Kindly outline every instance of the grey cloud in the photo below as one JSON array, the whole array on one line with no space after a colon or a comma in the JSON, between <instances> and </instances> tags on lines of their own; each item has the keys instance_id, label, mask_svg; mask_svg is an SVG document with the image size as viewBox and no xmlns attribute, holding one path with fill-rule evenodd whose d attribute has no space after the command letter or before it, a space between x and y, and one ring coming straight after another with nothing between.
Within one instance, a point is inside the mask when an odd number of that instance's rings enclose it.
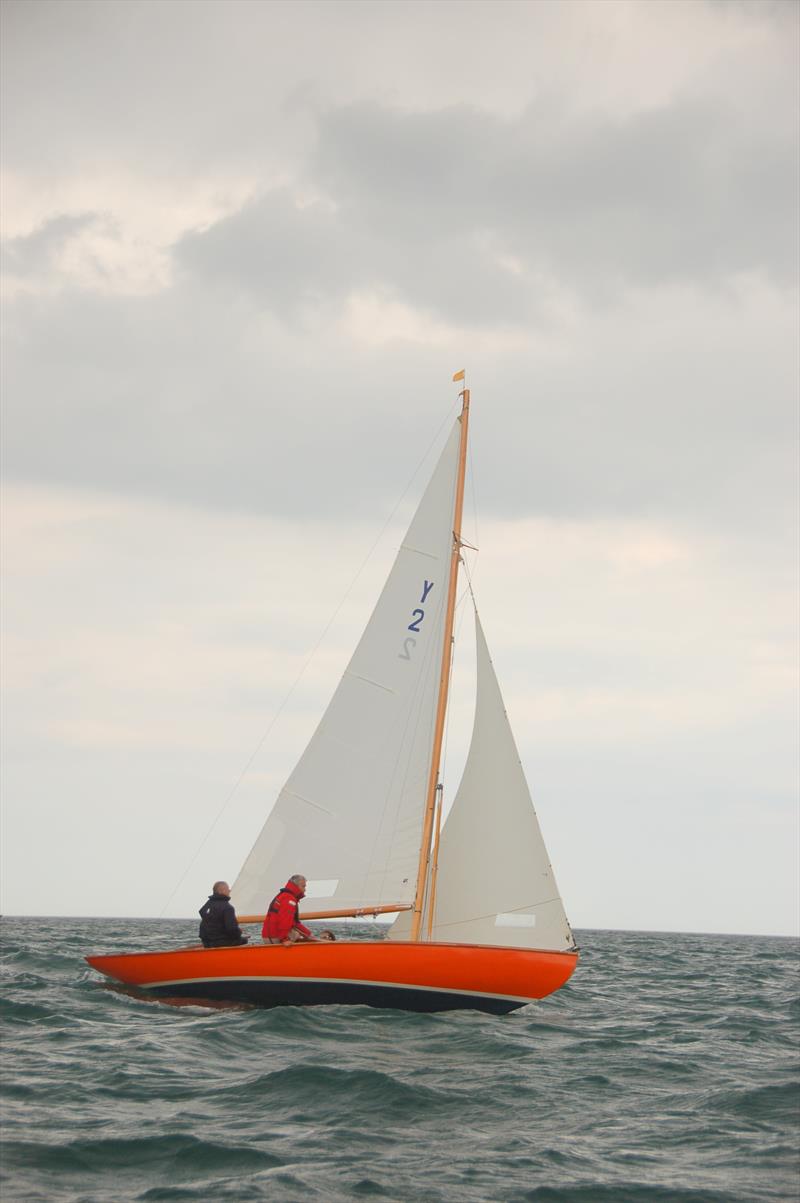
<instances>
[{"instance_id":1,"label":"grey cloud","mask_svg":"<svg viewBox=\"0 0 800 1203\"><path fill-rule=\"evenodd\" d=\"M195 283L155 297L101 297L87 293L65 293L47 298L19 297L6 321L5 355L2 362L5 428L2 448L5 478L101 488L195 504L288 514L358 510L383 487L386 464L360 448L384 443L392 415L373 402L376 367L369 374L369 389L345 351L338 353L327 341L323 353L304 337L297 340L282 327L254 325L252 308L220 293L199 291ZM398 479L403 480L420 451L398 441Z\"/></svg>"},{"instance_id":2,"label":"grey cloud","mask_svg":"<svg viewBox=\"0 0 800 1203\"><path fill-rule=\"evenodd\" d=\"M798 230L792 215L797 205L796 146L792 138L739 127L736 115L707 106L687 105L644 115L624 125L591 133L585 130L556 162L532 163L528 176L535 224L538 213L547 221L553 259L578 280L593 272L648 285L682 279L712 284L734 273L760 271L784 284L793 282ZM537 204L540 191L545 197L544 205Z\"/></svg>"},{"instance_id":3,"label":"grey cloud","mask_svg":"<svg viewBox=\"0 0 800 1203\"><path fill-rule=\"evenodd\" d=\"M797 134L743 126L735 111L709 104L683 103L661 111L639 113L623 123L597 119L591 126L571 126L548 109L532 108L516 121L503 121L463 107L436 114L407 114L363 104L328 114L322 121L318 150L310 172L357 222L410 246L433 244L459 230L495 230L531 270L543 270L590 289L600 278L648 283L672 279L709 280L735 272L761 270L783 281L794 276L797 250Z\"/></svg>"},{"instance_id":4,"label":"grey cloud","mask_svg":"<svg viewBox=\"0 0 800 1203\"><path fill-rule=\"evenodd\" d=\"M299 316L304 305L344 297L356 281L358 270L353 261L359 232L349 230L324 206L298 207L287 189L276 189L205 231L186 235L175 248L176 260L189 277L205 279L215 287L244 291L258 298L264 306L287 318Z\"/></svg>"},{"instance_id":5,"label":"grey cloud","mask_svg":"<svg viewBox=\"0 0 800 1203\"><path fill-rule=\"evenodd\" d=\"M288 189L275 189L203 232L186 235L174 249L176 260L188 277L203 280L206 284L249 294L264 308L285 320L301 320L305 308L326 303L341 304L354 290L376 290L413 305L424 304L449 321L495 326L517 319L527 306L522 284L492 260L491 249L481 242L481 231L467 229L458 223L438 237L420 220L412 233L407 225L393 224L390 213L382 227L366 224L346 205L333 207L319 203L299 208Z\"/></svg>"},{"instance_id":6,"label":"grey cloud","mask_svg":"<svg viewBox=\"0 0 800 1203\"><path fill-rule=\"evenodd\" d=\"M18 300L8 321L3 390L5 401L4 459L6 478L95 487L195 504L287 515L387 515L443 416L456 349L392 347L362 350L316 324L298 332L255 315L252 300L187 281L160 297L120 298L75 294ZM629 309L583 323L568 357L543 357L536 351L471 355L463 345L457 353L472 369L476 466L481 512L514 515L651 517L783 539L795 519L796 375L787 335L791 312L753 328L752 309L719 299L664 334L657 310L640 318Z\"/></svg>"},{"instance_id":7,"label":"grey cloud","mask_svg":"<svg viewBox=\"0 0 800 1203\"><path fill-rule=\"evenodd\" d=\"M98 297L86 292L17 300L7 308L5 470L15 478L93 485L189 501L284 513L386 513L434 427L438 386L464 359L483 376L483 470L492 483L481 502L507 514L668 514L763 531L782 530L793 509L796 374L788 337L796 256L794 114L763 129L732 108L683 101L618 122L599 114L579 125L541 104L510 120L464 106L419 113L366 103L316 113L317 136L295 185L263 192L239 212L182 238L172 249L176 283L155 297ZM467 331L467 346L352 345L336 324L350 295L372 290ZM17 262L31 272L100 215L62 216L13 248ZM549 280L578 302L574 342L565 356L565 330L549 313L542 292ZM471 352L470 335L512 328L531 340L525 349ZM762 309L737 295L729 280L741 272L776 283ZM654 328L629 303L637 289ZM680 308L688 295L698 316L682 318Z\"/></svg>"},{"instance_id":8,"label":"grey cloud","mask_svg":"<svg viewBox=\"0 0 800 1203\"><path fill-rule=\"evenodd\" d=\"M735 116L711 105L686 105L640 114L623 124L597 121L591 128L556 125L551 112L532 109L516 121L506 121L466 108L414 114L363 103L320 116L318 146L306 166L306 184L331 202L298 209L287 189L273 191L206 231L185 237L174 252L184 269L207 281L249 292L272 311L290 318L303 303L343 300L352 289L375 288L450 322L488 327L538 323L542 276L593 300L612 297L622 288L686 281L715 288L737 273L758 272L783 285L793 282L797 260L797 147L790 137L740 125Z\"/></svg>"},{"instance_id":9,"label":"grey cloud","mask_svg":"<svg viewBox=\"0 0 800 1203\"><path fill-rule=\"evenodd\" d=\"M2 248L2 254L4 270L17 277L39 277L52 269L58 255L74 237L100 224L104 224L105 219L94 213L63 214L44 223L30 234L4 240Z\"/></svg>"},{"instance_id":10,"label":"grey cloud","mask_svg":"<svg viewBox=\"0 0 800 1203\"><path fill-rule=\"evenodd\" d=\"M411 106L483 95L519 105L553 85L581 110L596 87L601 104L610 62L618 64L636 78L640 58L661 55L661 31L672 32L671 4L640 6L629 22L609 16L609 61L595 0L533 4L479 0L451 0L447 5L305 1L205 0L192 4L155 0L138 4L123 0L7 0L0 9L3 26L3 145L6 158L41 179L56 169L70 174L102 161L137 170L141 164L167 174L213 175L234 165L250 177L268 162L280 171L306 143L306 123L290 102L298 96L317 96L331 104L378 94ZM796 47L797 6L785 0L716 0L684 6L686 38L701 40L697 79L688 71L689 88L702 92L708 83L703 66L719 67L723 90L740 63L718 62L732 41L724 36L734 27L743 56L757 63L766 43L777 61L781 39ZM732 80L754 107L763 106L763 79L758 71ZM597 67L574 51L589 36L597 39ZM788 54L776 68L783 88L797 72ZM668 38L662 53L675 61L677 51ZM463 63L473 68L471 79L463 75ZM675 75L686 82L680 63Z\"/></svg>"}]
</instances>

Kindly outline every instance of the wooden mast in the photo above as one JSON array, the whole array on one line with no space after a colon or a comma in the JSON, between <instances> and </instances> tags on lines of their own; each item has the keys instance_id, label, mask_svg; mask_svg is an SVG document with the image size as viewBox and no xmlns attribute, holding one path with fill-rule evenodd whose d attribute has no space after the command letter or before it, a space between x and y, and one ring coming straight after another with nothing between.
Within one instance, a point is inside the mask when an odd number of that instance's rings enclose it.
<instances>
[{"instance_id":1,"label":"wooden mast","mask_svg":"<svg viewBox=\"0 0 800 1203\"><path fill-rule=\"evenodd\" d=\"M431 939L435 913L438 866L438 859L443 803L443 786L440 781L437 786L437 792L438 796L436 808L436 817L430 868L426 932L427 940Z\"/></svg>"},{"instance_id":2,"label":"wooden mast","mask_svg":"<svg viewBox=\"0 0 800 1203\"><path fill-rule=\"evenodd\" d=\"M463 403L459 420L461 424L459 456L453 524L453 538L444 631L444 641L432 756L426 799L416 887L412 911L411 940L418 941L421 937L425 888L430 854L432 833L451 664L457 579L461 547L461 534L470 396L466 386L460 394ZM464 371L454 375L454 379L464 379Z\"/></svg>"}]
</instances>

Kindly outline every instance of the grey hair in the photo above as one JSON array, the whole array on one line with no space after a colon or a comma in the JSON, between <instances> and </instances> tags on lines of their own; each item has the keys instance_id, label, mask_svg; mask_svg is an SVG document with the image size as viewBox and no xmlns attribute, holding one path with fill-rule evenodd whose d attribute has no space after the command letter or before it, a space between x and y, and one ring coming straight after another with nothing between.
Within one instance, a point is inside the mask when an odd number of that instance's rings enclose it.
<instances>
[{"instance_id":1,"label":"grey hair","mask_svg":"<svg viewBox=\"0 0 800 1203\"><path fill-rule=\"evenodd\" d=\"M305 883L308 880L301 874L296 874L291 876L289 880L294 884L299 886L301 883Z\"/></svg>"}]
</instances>

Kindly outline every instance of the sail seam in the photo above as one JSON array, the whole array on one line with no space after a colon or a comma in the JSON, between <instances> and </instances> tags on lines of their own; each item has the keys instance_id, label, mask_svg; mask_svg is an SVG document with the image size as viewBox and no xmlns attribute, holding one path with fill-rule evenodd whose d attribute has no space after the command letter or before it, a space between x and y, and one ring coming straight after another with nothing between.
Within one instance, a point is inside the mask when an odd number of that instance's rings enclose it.
<instances>
[{"instance_id":1,"label":"sail seam","mask_svg":"<svg viewBox=\"0 0 800 1203\"><path fill-rule=\"evenodd\" d=\"M283 793L309 805L310 806L324 813L330 817L335 818L334 813L318 803L296 792L285 787Z\"/></svg>"},{"instance_id":2,"label":"sail seam","mask_svg":"<svg viewBox=\"0 0 800 1203\"><path fill-rule=\"evenodd\" d=\"M388 686L382 684L376 681L348 670L343 674L383 690L388 693L394 695L397 691Z\"/></svg>"}]
</instances>

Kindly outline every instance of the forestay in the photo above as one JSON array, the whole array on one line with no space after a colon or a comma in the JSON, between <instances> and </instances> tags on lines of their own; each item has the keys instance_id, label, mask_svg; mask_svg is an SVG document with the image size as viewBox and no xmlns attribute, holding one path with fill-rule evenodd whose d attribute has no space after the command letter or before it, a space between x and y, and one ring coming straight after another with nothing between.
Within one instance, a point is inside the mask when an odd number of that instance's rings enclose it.
<instances>
[{"instance_id":1,"label":"forestay","mask_svg":"<svg viewBox=\"0 0 800 1203\"><path fill-rule=\"evenodd\" d=\"M239 913L262 913L279 886L294 872L308 877L307 899L335 908L410 901L414 893L442 654L447 580L453 541L453 519L460 425L456 422L373 613L339 685L311 741L283 789L233 887L233 898Z\"/></svg>"},{"instance_id":2,"label":"forestay","mask_svg":"<svg viewBox=\"0 0 800 1203\"><path fill-rule=\"evenodd\" d=\"M476 611L477 685L476 709L472 738L463 777L441 835L434 921L432 940L555 950L574 949L575 943L560 897L481 626ZM392 938L407 939L411 928L408 916L401 913L392 928Z\"/></svg>"}]
</instances>

